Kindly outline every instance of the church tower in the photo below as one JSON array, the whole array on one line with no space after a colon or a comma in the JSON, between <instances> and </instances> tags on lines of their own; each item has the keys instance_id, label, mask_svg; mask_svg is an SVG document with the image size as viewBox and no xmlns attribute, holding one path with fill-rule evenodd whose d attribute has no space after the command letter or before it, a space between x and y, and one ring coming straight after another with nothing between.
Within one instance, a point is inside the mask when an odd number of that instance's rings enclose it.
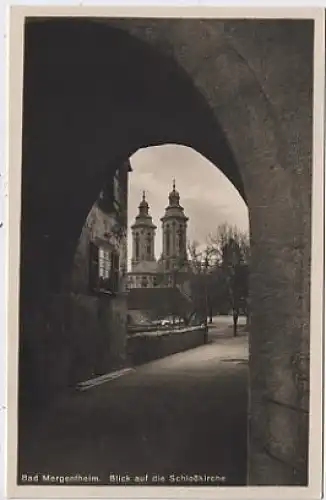
<instances>
[{"instance_id":1,"label":"church tower","mask_svg":"<svg viewBox=\"0 0 326 500\"><path fill-rule=\"evenodd\" d=\"M131 268L133 272L138 268L140 263L156 262L154 248L156 227L153 223L152 218L149 214L149 206L145 197L145 192L143 192L143 196L139 206L139 212L135 219L135 223L131 226L132 232L132 253Z\"/></svg>"},{"instance_id":2,"label":"church tower","mask_svg":"<svg viewBox=\"0 0 326 500\"><path fill-rule=\"evenodd\" d=\"M187 261L187 227L188 217L185 216L183 207L180 204L180 197L179 193L176 189L175 180L173 180L173 188L169 195L169 205L166 207L164 216L161 218L163 239L162 262L163 272L168 273L176 267L180 269L180 266L184 267Z\"/></svg>"}]
</instances>

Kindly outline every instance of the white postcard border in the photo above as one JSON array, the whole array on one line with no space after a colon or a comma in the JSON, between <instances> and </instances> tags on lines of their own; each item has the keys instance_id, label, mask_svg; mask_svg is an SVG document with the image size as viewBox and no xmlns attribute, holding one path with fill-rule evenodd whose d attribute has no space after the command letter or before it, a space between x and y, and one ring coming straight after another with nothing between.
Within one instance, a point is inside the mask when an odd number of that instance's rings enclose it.
<instances>
[{"instance_id":1,"label":"white postcard border","mask_svg":"<svg viewBox=\"0 0 326 500\"><path fill-rule=\"evenodd\" d=\"M325 62L324 9L320 8L213 7L131 6L80 7L66 6L41 6L11 6L8 58L9 72L7 84L9 132L9 140L7 146L7 175L9 192L6 198L6 285L7 301L6 322L7 344L7 494L9 498L197 498L230 498L253 499L282 497L297 499L320 498L322 481L322 393L323 343L322 339L323 319L323 279L324 275L323 260L324 250L323 246L324 182L323 170L324 120L324 74ZM95 486L16 486L17 448L17 403L19 288L18 272L20 263L20 217L21 195L20 191L21 173L22 90L23 78L23 23L26 16L67 16L82 17L93 16L122 17L158 17L249 18L313 18L315 22L314 87L313 191L312 224L311 315L311 360L310 364L311 376L310 408L309 471L310 483L308 487L214 487Z\"/></svg>"}]
</instances>

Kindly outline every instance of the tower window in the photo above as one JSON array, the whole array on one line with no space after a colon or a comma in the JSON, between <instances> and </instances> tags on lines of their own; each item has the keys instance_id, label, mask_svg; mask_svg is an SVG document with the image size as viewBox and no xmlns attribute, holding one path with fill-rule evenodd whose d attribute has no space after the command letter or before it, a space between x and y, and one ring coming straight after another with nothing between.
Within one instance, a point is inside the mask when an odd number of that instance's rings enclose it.
<instances>
[{"instance_id":1,"label":"tower window","mask_svg":"<svg viewBox=\"0 0 326 500\"><path fill-rule=\"evenodd\" d=\"M166 231L166 255L168 256L170 252L170 231L168 228Z\"/></svg>"},{"instance_id":2,"label":"tower window","mask_svg":"<svg viewBox=\"0 0 326 500\"><path fill-rule=\"evenodd\" d=\"M148 257L151 257L151 241L150 232L149 235L147 238L147 253Z\"/></svg>"},{"instance_id":3,"label":"tower window","mask_svg":"<svg viewBox=\"0 0 326 500\"><path fill-rule=\"evenodd\" d=\"M135 240L135 250L136 260L140 259L139 258L139 235L140 234L136 233Z\"/></svg>"},{"instance_id":4,"label":"tower window","mask_svg":"<svg viewBox=\"0 0 326 500\"><path fill-rule=\"evenodd\" d=\"M183 252L184 248L184 234L181 228L179 231L179 249L180 253Z\"/></svg>"}]
</instances>

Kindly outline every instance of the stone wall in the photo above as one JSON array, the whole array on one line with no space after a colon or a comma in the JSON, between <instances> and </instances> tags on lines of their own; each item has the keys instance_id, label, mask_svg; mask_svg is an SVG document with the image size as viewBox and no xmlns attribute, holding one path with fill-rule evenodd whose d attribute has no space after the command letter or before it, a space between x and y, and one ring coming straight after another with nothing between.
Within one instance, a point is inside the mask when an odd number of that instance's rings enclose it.
<instances>
[{"instance_id":1,"label":"stone wall","mask_svg":"<svg viewBox=\"0 0 326 500\"><path fill-rule=\"evenodd\" d=\"M144 363L190 349L197 347L206 343L207 337L207 332L206 328L197 327L171 331L172 330L162 331L137 333L129 336L127 344L128 356L130 363L136 365Z\"/></svg>"},{"instance_id":2,"label":"stone wall","mask_svg":"<svg viewBox=\"0 0 326 500\"><path fill-rule=\"evenodd\" d=\"M21 394L24 401L44 402L61 391L74 386L79 382L126 366L126 302L124 296L116 297L113 302L106 296L99 297L68 293L70 294L53 295L47 299L47 306L36 315L25 319L22 334L23 340L21 344Z\"/></svg>"}]
</instances>

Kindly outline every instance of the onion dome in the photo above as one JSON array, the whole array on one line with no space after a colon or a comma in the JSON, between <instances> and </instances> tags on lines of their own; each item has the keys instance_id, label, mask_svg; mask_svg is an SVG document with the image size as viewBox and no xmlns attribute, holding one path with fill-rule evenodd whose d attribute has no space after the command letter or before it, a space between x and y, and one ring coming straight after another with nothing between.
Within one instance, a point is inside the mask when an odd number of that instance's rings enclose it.
<instances>
[{"instance_id":1,"label":"onion dome","mask_svg":"<svg viewBox=\"0 0 326 500\"><path fill-rule=\"evenodd\" d=\"M149 213L149 205L146 199L145 195L145 191L143 191L143 196L138 208L139 208L139 212L136 217L135 219L135 223L130 227L133 229L144 227L149 228L156 229L156 226L153 224L151 215Z\"/></svg>"},{"instance_id":2,"label":"onion dome","mask_svg":"<svg viewBox=\"0 0 326 500\"><path fill-rule=\"evenodd\" d=\"M172 206L179 206L180 198L179 192L176 190L175 185L175 179L173 179L173 189L169 194L169 205Z\"/></svg>"},{"instance_id":3,"label":"onion dome","mask_svg":"<svg viewBox=\"0 0 326 500\"><path fill-rule=\"evenodd\" d=\"M139 214L146 215L148 214L149 210L149 206L146 200L145 195L145 191L143 191L143 195L142 200L139 205Z\"/></svg>"}]
</instances>

